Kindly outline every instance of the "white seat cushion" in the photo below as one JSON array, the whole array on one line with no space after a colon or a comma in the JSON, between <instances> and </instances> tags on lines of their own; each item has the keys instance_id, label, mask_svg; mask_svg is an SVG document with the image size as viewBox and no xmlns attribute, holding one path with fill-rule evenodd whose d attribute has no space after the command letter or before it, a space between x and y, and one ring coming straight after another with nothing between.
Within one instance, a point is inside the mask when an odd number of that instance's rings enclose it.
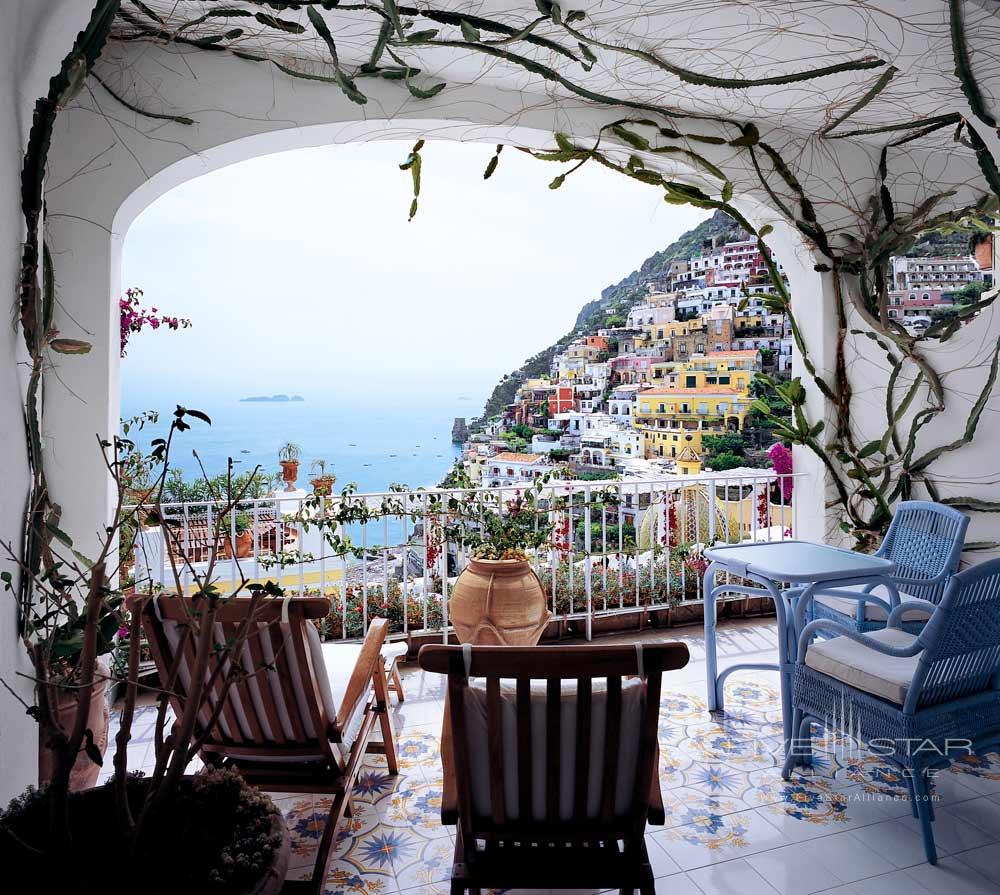
<instances>
[{"instance_id":1,"label":"white seat cushion","mask_svg":"<svg viewBox=\"0 0 1000 895\"><path fill-rule=\"evenodd\" d=\"M362 648L361 644L347 643L321 643L315 629L309 625L309 640L315 664L318 650L320 662L325 666L326 676L317 673L321 694L327 714L331 720L336 718L338 708L344 697L358 657ZM363 721L365 708L372 690L372 685L370 681L368 688L347 720L342 731L342 746L349 751L357 736Z\"/></svg>"},{"instance_id":2,"label":"white seat cushion","mask_svg":"<svg viewBox=\"0 0 1000 895\"><path fill-rule=\"evenodd\" d=\"M852 619L857 619L860 603L848 598L832 596L816 596L814 601L823 605ZM886 622L887 614L883 608L877 604L865 602L865 620ZM903 621L926 621L929 616L926 610L919 609L903 613ZM873 595L888 601L886 592L884 588L877 588ZM904 603L918 599L900 591L900 602ZM840 588L840 589L854 591L860 594L864 591L862 586Z\"/></svg>"},{"instance_id":3,"label":"white seat cushion","mask_svg":"<svg viewBox=\"0 0 1000 895\"><path fill-rule=\"evenodd\" d=\"M406 656L408 652L408 644L404 639L403 641L385 642L380 652L384 660L387 667L394 661L398 661Z\"/></svg>"},{"instance_id":4,"label":"white seat cushion","mask_svg":"<svg viewBox=\"0 0 1000 895\"><path fill-rule=\"evenodd\" d=\"M528 811L519 801L516 686L504 682L501 687L501 729L505 802L508 816L515 820L529 816L535 820L544 820L546 813L547 750L546 687L545 682L534 682L531 689L532 781L532 804ZM476 679L469 684L465 704L473 806L478 814L488 815L491 811L489 740L485 681ZM637 763L643 689L640 679L626 679L622 685L620 732L614 808L617 814L624 814L631 804ZM560 818L566 820L572 817L575 785L577 693L575 681L564 681L561 685L559 762ZM607 693L605 680L595 679L592 686L591 723L587 816L592 818L598 816L602 794Z\"/></svg>"},{"instance_id":5,"label":"white seat cushion","mask_svg":"<svg viewBox=\"0 0 1000 895\"><path fill-rule=\"evenodd\" d=\"M856 688L901 705L905 702L906 696L920 657L920 653L908 658L897 658L880 653L846 636L842 636L823 641L817 641L809 646L805 656L805 663L809 668ZM917 637L893 627L863 635L895 649L909 647Z\"/></svg>"}]
</instances>

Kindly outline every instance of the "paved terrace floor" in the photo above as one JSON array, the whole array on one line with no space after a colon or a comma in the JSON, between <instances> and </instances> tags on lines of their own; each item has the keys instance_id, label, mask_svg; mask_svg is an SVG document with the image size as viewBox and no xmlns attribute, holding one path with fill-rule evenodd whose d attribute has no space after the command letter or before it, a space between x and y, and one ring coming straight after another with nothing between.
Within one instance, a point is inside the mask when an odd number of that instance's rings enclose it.
<instances>
[{"instance_id":1,"label":"paved terrace floor","mask_svg":"<svg viewBox=\"0 0 1000 895\"><path fill-rule=\"evenodd\" d=\"M665 678L660 716L661 778L667 818L664 827L649 827L647 838L659 895L917 895L977 895L1000 892L1000 754L958 765L937 777L935 834L940 858L936 868L925 863L918 822L911 817L905 784L891 766L849 743L817 740L818 765L810 776L783 782L780 776L780 707L775 673L755 672L732 676L727 684L727 715L713 719L706 710L702 635L699 627L646 633L646 637L684 640L691 650L690 666ZM383 756L370 755L356 787L354 816L341 826L326 890L329 895L436 895L447 892L453 849L453 829L440 824L441 771L439 745L444 679L412 667L404 669L406 701L392 710L400 742L400 774L388 776ZM275 795L290 827L293 851L291 876L308 876L329 798ZM775 661L774 621L765 619L729 623L719 629L720 663L739 655L745 661ZM137 717L130 751L130 767L151 768L153 707L145 707Z\"/></svg>"}]
</instances>

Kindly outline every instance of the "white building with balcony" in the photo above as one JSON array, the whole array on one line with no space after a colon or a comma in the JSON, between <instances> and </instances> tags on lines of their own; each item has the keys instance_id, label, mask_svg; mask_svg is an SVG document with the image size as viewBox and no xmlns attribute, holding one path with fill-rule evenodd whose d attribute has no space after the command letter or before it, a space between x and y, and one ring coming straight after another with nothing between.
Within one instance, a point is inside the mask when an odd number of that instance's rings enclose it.
<instances>
[{"instance_id":1,"label":"white building with balcony","mask_svg":"<svg viewBox=\"0 0 1000 895\"><path fill-rule=\"evenodd\" d=\"M553 470L555 466L542 454L505 451L493 456L485 469L482 484L488 487L504 487L530 484L540 477Z\"/></svg>"},{"instance_id":2,"label":"white building with balcony","mask_svg":"<svg viewBox=\"0 0 1000 895\"><path fill-rule=\"evenodd\" d=\"M608 400L608 414L615 422L626 425L631 425L637 394L642 387L641 385L619 385L613 389Z\"/></svg>"},{"instance_id":3,"label":"white building with balcony","mask_svg":"<svg viewBox=\"0 0 1000 895\"><path fill-rule=\"evenodd\" d=\"M893 257L892 262L893 289L906 292L911 291L920 292L933 290L944 291L957 291L974 281L983 279L983 274L975 258L971 256Z\"/></svg>"},{"instance_id":4,"label":"white building with balcony","mask_svg":"<svg viewBox=\"0 0 1000 895\"><path fill-rule=\"evenodd\" d=\"M629 312L627 318L627 327L639 329L645 326L656 325L673 322L675 318L675 303L672 297L670 301L658 305L650 301L646 303L634 306Z\"/></svg>"}]
</instances>

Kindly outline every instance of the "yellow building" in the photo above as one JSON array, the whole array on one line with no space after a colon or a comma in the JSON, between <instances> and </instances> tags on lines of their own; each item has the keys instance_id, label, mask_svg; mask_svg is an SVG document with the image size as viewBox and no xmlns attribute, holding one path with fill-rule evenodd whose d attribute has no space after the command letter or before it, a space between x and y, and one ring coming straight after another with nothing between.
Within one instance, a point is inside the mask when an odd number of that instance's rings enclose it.
<instances>
[{"instance_id":1,"label":"yellow building","mask_svg":"<svg viewBox=\"0 0 1000 895\"><path fill-rule=\"evenodd\" d=\"M702 464L700 455L693 450L690 446L685 446L678 455L677 460L677 468L680 473L686 475L698 475L702 470Z\"/></svg>"},{"instance_id":2,"label":"yellow building","mask_svg":"<svg viewBox=\"0 0 1000 895\"><path fill-rule=\"evenodd\" d=\"M703 453L702 438L704 434L720 434L727 431L740 431L751 402L749 394L749 374L745 374L748 378L743 388L733 384L704 384L692 386L662 386L638 392L633 425L643 436L644 457L678 457L686 447L699 456ZM689 375L699 379L708 378L711 374L697 370L680 374L686 380Z\"/></svg>"},{"instance_id":3,"label":"yellow building","mask_svg":"<svg viewBox=\"0 0 1000 895\"><path fill-rule=\"evenodd\" d=\"M742 329L763 327L766 322L763 311L746 311L741 313L736 313L734 324L737 329Z\"/></svg>"},{"instance_id":4,"label":"yellow building","mask_svg":"<svg viewBox=\"0 0 1000 895\"><path fill-rule=\"evenodd\" d=\"M651 366L651 376L654 382L669 387L703 388L718 385L733 386L741 390L747 389L754 375L760 368L759 354L756 350L711 352L705 355L696 355L686 360L665 361Z\"/></svg>"}]
</instances>

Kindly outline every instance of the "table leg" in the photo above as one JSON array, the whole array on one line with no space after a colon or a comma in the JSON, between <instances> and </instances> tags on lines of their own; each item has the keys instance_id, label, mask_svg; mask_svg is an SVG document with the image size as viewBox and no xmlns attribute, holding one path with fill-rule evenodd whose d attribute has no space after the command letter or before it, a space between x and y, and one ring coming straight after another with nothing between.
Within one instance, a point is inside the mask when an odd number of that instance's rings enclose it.
<instances>
[{"instance_id":1,"label":"table leg","mask_svg":"<svg viewBox=\"0 0 1000 895\"><path fill-rule=\"evenodd\" d=\"M703 585L704 644L705 652L707 695L707 703L710 711L722 710L723 706L721 694L717 692L718 669L716 635L716 606L713 593L714 589L717 564L713 562L709 564L704 574Z\"/></svg>"},{"instance_id":2,"label":"table leg","mask_svg":"<svg viewBox=\"0 0 1000 895\"><path fill-rule=\"evenodd\" d=\"M794 649L789 649L790 638L794 635L794 629L790 632L788 605L783 594L772 581L766 580L762 582L766 587L775 605L777 627L779 684L782 709L782 718L784 749L786 755L792 739L792 676L794 672Z\"/></svg>"}]
</instances>

